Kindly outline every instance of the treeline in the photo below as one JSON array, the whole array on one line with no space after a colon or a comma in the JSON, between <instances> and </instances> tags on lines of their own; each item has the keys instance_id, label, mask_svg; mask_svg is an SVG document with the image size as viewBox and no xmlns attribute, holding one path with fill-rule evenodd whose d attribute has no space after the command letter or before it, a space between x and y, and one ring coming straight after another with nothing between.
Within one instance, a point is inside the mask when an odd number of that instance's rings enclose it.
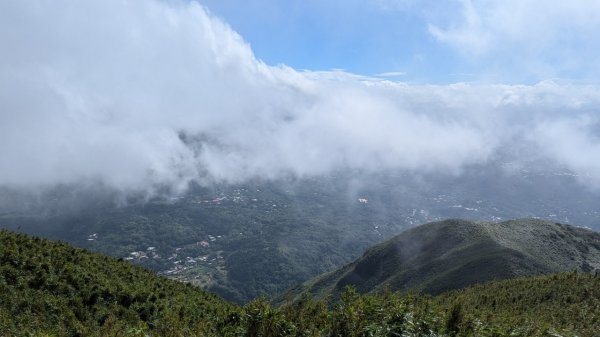
<instances>
[{"instance_id":1,"label":"treeline","mask_svg":"<svg viewBox=\"0 0 600 337\"><path fill-rule=\"evenodd\" d=\"M348 336L353 337L404 336L595 336L600 329L600 278L593 275L570 273L494 282L434 297L386 292L362 295L351 289L347 290L334 305L305 298L277 308L261 297L242 307L232 304L192 286L158 277L151 272L123 261L88 252L65 244L0 230L0 336L250 336Z\"/></svg>"}]
</instances>

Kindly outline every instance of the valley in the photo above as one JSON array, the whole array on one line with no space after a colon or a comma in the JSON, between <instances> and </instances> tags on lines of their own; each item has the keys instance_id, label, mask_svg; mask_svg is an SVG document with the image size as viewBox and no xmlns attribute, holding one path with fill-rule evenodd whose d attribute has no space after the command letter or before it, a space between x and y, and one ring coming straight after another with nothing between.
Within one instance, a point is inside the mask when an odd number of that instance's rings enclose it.
<instances>
[{"instance_id":1,"label":"valley","mask_svg":"<svg viewBox=\"0 0 600 337\"><path fill-rule=\"evenodd\" d=\"M472 174L458 176L394 175L362 175L351 172L327 177L248 183L241 185L213 185L209 187L193 186L184 195L160 195L155 197L114 202L118 198L112 193L62 188L38 197L39 203L22 194L0 193L5 210L0 216L0 227L67 241L75 245L114 256L151 269L161 275L198 285L227 299L244 303L260 295L273 296L322 273L331 271L359 257L370 246L388 239L402 231L420 224L447 218L462 218L489 221L500 221L511 218L536 217L564 223L574 223L594 228L600 221L596 206L600 201L600 197L580 186L574 176L555 171L524 170L518 174L504 172L501 165L489 165L486 171L475 167ZM13 205L9 212L9 200L22 206L21 210Z\"/></svg>"}]
</instances>

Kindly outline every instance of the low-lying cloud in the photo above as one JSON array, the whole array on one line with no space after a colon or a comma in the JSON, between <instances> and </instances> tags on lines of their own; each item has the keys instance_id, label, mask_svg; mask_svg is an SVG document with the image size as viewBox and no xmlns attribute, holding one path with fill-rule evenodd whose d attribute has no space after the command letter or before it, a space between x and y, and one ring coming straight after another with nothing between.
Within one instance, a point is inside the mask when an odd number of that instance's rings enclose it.
<instances>
[{"instance_id":1,"label":"low-lying cloud","mask_svg":"<svg viewBox=\"0 0 600 337\"><path fill-rule=\"evenodd\" d=\"M0 12L0 185L35 186L96 181L121 190L148 190L160 185L183 191L189 182L238 182L254 178L270 179L319 175L345 169L370 171L389 170L459 174L465 166L484 164L512 148L529 147L541 156L580 174L585 183L600 187L600 143L596 118L600 101L600 87L543 82L532 86L461 84L435 86L398 83L338 72L302 72L283 66L269 66L257 59L242 38L196 2L172 1L101 1L34 0L1 2Z\"/></svg>"}]
</instances>

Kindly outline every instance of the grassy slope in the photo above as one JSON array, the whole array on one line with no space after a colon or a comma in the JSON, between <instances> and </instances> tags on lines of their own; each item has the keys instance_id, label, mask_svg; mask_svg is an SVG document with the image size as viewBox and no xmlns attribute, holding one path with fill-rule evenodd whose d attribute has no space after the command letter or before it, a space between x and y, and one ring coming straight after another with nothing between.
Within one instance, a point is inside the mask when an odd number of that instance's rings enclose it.
<instances>
[{"instance_id":1,"label":"grassy slope","mask_svg":"<svg viewBox=\"0 0 600 337\"><path fill-rule=\"evenodd\" d=\"M359 259L337 270L309 281L286 294L288 300L306 291L321 299L329 295L337 297L347 285L353 285L360 292L379 291L386 287L396 290L409 291L419 291L436 294L449 290L461 288L484 281L575 270L589 272L600 268L600 234L585 229L533 219L526 219L503 222L499 224L458 220L449 220L426 224L406 231L392 239L371 248Z\"/></svg>"}]
</instances>

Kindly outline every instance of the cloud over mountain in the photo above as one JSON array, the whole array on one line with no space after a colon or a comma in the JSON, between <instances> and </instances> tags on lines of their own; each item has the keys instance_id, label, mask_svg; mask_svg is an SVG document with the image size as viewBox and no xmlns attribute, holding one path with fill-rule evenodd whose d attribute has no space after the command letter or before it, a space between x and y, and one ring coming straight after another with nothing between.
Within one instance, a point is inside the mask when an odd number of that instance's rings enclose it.
<instances>
[{"instance_id":1,"label":"cloud over mountain","mask_svg":"<svg viewBox=\"0 0 600 337\"><path fill-rule=\"evenodd\" d=\"M285 66L268 66L255 57L249 45L226 24L195 2L175 1L101 1L33 0L0 3L0 164L0 185L26 186L99 181L122 190L144 190L160 184L183 190L189 181L207 182L214 181L236 182L252 178L317 175L348 168L370 171L391 170L459 173L464 166L484 163L501 150L517 146L534 148L539 155L582 174L587 183L600 186L600 150L597 119L600 102L600 87L543 82L532 86L461 84L434 86L397 83L340 72L301 72Z\"/></svg>"}]
</instances>

